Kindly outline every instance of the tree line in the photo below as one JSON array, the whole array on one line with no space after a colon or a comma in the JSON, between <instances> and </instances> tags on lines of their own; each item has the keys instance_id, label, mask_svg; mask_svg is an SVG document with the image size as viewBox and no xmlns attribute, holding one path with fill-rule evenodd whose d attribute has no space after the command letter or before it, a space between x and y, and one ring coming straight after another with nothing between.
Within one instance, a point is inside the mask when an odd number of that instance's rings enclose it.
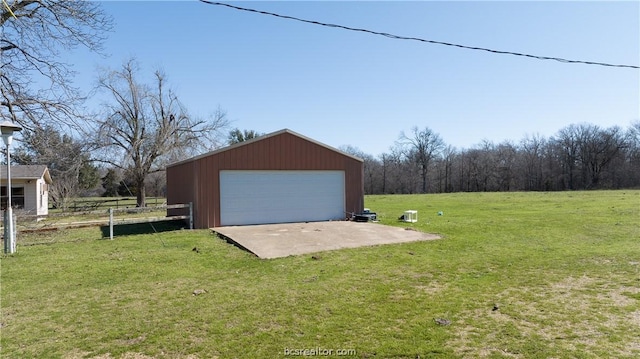
<instances>
[{"instance_id":1,"label":"tree line","mask_svg":"<svg viewBox=\"0 0 640 359\"><path fill-rule=\"evenodd\" d=\"M439 135L430 129L414 127L408 134L402 133L388 152L375 157L350 146L342 147L344 151L364 159L364 185L366 194L398 194L493 191L549 191L636 188L640 187L640 121L635 121L626 129L616 126L605 128L589 123L573 124L561 129L554 135L548 138L538 135L529 135L517 142L507 141L499 143L485 141L468 149L457 149L446 144Z\"/></svg>"}]
</instances>

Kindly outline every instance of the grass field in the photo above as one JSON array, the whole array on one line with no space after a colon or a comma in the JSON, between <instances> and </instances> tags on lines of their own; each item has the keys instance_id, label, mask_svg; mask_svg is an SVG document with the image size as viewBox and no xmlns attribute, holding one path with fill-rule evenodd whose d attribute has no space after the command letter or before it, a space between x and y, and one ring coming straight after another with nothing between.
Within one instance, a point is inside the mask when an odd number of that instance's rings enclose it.
<instances>
[{"instance_id":1,"label":"grass field","mask_svg":"<svg viewBox=\"0 0 640 359\"><path fill-rule=\"evenodd\" d=\"M388 358L640 358L640 190L548 193L491 193L424 195L369 196L364 203L381 217L382 223L403 226L442 235L442 240L344 250L263 261L212 236L208 230L182 230L117 237L114 241L102 240L99 227L20 236L17 254L1 257L1 358L281 358L305 354L324 357ZM407 209L419 210L419 222L408 225L395 220Z\"/></svg>"}]
</instances>

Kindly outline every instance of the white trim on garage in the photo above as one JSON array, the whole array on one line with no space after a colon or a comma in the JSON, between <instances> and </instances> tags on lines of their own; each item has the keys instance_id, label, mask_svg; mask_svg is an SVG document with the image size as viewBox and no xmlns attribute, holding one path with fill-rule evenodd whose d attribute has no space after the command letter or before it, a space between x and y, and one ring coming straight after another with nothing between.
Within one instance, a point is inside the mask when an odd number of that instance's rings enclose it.
<instances>
[{"instance_id":1,"label":"white trim on garage","mask_svg":"<svg viewBox=\"0 0 640 359\"><path fill-rule=\"evenodd\" d=\"M220 175L220 216L221 226L276 223L288 223L333 220L340 220L345 218L345 176L344 171L300 171L238 170L221 170Z\"/></svg>"}]
</instances>

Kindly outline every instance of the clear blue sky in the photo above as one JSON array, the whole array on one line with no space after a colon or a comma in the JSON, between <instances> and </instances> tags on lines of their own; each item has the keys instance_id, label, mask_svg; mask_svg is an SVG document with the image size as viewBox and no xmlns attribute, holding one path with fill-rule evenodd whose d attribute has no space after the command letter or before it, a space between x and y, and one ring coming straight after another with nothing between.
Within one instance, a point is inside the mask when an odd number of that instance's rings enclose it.
<instances>
[{"instance_id":1,"label":"clear blue sky","mask_svg":"<svg viewBox=\"0 0 640 359\"><path fill-rule=\"evenodd\" d=\"M116 24L105 45L107 59L78 50L67 55L79 73L75 84L86 91L95 83L97 67L117 68L127 59L135 55L147 75L162 67L170 83L192 114L205 117L221 106L239 128L269 133L286 127L335 147L350 144L374 156L388 151L401 132L425 125L441 135L446 144L467 149L486 139L497 143L506 140L519 141L526 135L539 134L548 138L568 124L586 122L606 127L617 125L627 129L632 121L640 120L640 70L543 61L383 37L301 23L192 1L103 1L104 10L113 16ZM546 56L640 66L640 6L638 1L618 2L430 2L253 1L231 4L308 19L412 37Z\"/></svg>"}]
</instances>

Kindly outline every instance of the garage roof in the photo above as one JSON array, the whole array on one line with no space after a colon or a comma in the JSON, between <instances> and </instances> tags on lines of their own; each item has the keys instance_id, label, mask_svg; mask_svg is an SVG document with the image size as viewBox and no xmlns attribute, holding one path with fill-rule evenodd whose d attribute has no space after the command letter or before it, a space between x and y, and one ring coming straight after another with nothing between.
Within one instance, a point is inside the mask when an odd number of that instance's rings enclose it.
<instances>
[{"instance_id":1,"label":"garage roof","mask_svg":"<svg viewBox=\"0 0 640 359\"><path fill-rule=\"evenodd\" d=\"M352 155L340 150L317 141L288 129L283 129L278 131L267 134L248 140L225 147L194 157L167 165L167 167L170 167L202 158L214 155L234 149L240 147L249 145L276 136L287 133L323 147L331 151L336 152L347 157L354 159L360 162L365 162L360 158Z\"/></svg>"}]
</instances>

